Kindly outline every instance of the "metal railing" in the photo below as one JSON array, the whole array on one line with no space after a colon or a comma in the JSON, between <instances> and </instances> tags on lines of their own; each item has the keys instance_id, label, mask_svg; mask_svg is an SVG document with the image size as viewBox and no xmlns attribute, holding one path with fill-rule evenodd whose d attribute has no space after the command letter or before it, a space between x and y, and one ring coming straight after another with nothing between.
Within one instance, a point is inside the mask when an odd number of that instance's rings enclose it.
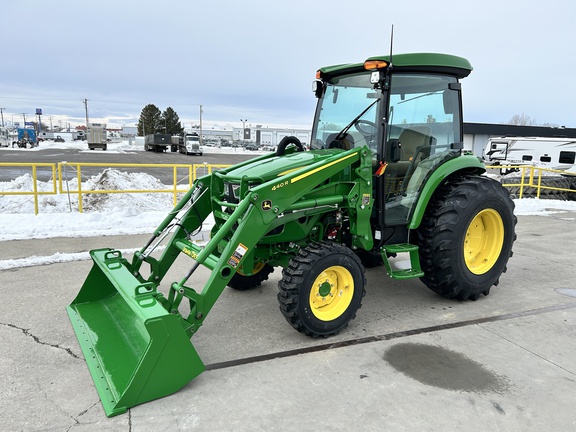
<instances>
[{"instance_id":1,"label":"metal railing","mask_svg":"<svg viewBox=\"0 0 576 432\"><path fill-rule=\"evenodd\" d=\"M173 203L176 204L178 200L178 194L187 192L197 178L209 174L216 169L220 169L230 166L221 164L137 164L60 162L56 164L52 163L0 163L0 167L31 167L33 184L32 191L0 191L0 195L34 195L34 212L38 215L38 199L40 195L57 194L76 195L78 199L78 211L83 213L83 196L90 194L150 193L169 193L173 195ZM172 183L170 188L158 189L105 189L95 190L82 188L82 181L87 179L85 172L87 168L99 168L136 169L140 172L150 169L171 170ZM37 167L48 167L52 170L50 181L52 185L52 191L40 191L38 187ZM69 178L69 170L74 171L72 178L76 178L77 184L76 189L70 189Z\"/></svg>"},{"instance_id":2,"label":"metal railing","mask_svg":"<svg viewBox=\"0 0 576 432\"><path fill-rule=\"evenodd\" d=\"M39 196L44 195L57 195L56 180L56 165L51 163L8 163L0 162L0 167L19 167L17 168L27 167L31 167L32 185L32 191L0 191L0 195L33 195L34 203L34 208L35 214L38 214L39 204ZM44 191L38 190L38 182L37 171L38 167L49 167L52 172L51 178L52 180L52 190Z\"/></svg>"},{"instance_id":3,"label":"metal railing","mask_svg":"<svg viewBox=\"0 0 576 432\"><path fill-rule=\"evenodd\" d=\"M569 195L576 192L576 172L570 172L540 167L520 165L493 165L486 166L487 170L497 170L502 174L509 174L512 172L517 172L518 176L512 176L499 179L503 186L512 189L518 189L518 199L522 199L526 193L527 189L534 189L536 198L540 198L542 194L551 191L565 193ZM576 194L572 197L576 200Z\"/></svg>"}]
</instances>

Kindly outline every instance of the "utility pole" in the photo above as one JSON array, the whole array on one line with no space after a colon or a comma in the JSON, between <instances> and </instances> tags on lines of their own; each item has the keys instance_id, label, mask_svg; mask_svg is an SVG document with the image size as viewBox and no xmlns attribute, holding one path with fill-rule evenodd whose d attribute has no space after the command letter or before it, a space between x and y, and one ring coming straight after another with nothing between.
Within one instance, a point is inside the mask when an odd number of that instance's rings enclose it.
<instances>
[{"instance_id":1,"label":"utility pole","mask_svg":"<svg viewBox=\"0 0 576 432\"><path fill-rule=\"evenodd\" d=\"M85 113L86 131L88 128L88 122L89 124L88 115L88 106L87 102L88 102L86 98L83 101L83 102L85 106Z\"/></svg>"},{"instance_id":2,"label":"utility pole","mask_svg":"<svg viewBox=\"0 0 576 432\"><path fill-rule=\"evenodd\" d=\"M4 122L3 111L7 108L0 108L0 112L2 127L6 126L4 124Z\"/></svg>"},{"instance_id":3,"label":"utility pole","mask_svg":"<svg viewBox=\"0 0 576 432\"><path fill-rule=\"evenodd\" d=\"M26 126L26 113L20 113L23 115L24 123L23 127L25 128Z\"/></svg>"}]
</instances>

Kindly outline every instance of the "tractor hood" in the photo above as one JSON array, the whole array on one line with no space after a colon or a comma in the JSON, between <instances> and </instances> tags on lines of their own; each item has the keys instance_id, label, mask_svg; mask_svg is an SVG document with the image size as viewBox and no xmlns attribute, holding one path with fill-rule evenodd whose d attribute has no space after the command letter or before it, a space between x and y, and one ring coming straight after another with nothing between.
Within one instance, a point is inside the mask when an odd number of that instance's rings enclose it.
<instances>
[{"instance_id":1,"label":"tractor hood","mask_svg":"<svg viewBox=\"0 0 576 432\"><path fill-rule=\"evenodd\" d=\"M327 159L344 151L337 149L317 150L301 152L296 152L288 155L278 156L267 156L253 160L230 169L225 176L228 181L239 182L243 179L259 183L263 183L273 179L293 172Z\"/></svg>"}]
</instances>

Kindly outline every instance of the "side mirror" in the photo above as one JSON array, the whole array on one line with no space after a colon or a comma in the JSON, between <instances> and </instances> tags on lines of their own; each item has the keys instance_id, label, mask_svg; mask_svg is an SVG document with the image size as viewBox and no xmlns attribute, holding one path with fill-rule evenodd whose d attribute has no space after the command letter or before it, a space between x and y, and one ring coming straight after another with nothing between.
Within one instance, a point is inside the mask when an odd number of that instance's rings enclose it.
<instances>
[{"instance_id":1,"label":"side mirror","mask_svg":"<svg viewBox=\"0 0 576 432\"><path fill-rule=\"evenodd\" d=\"M389 162L394 163L400 161L401 157L401 144L399 140L397 139L392 139L388 141L389 155Z\"/></svg>"},{"instance_id":2,"label":"side mirror","mask_svg":"<svg viewBox=\"0 0 576 432\"><path fill-rule=\"evenodd\" d=\"M445 114L454 114L458 112L458 93L461 89L461 84L456 82L449 84L448 89L443 91L442 95L443 97L443 106ZM451 93L455 91L457 93Z\"/></svg>"}]
</instances>

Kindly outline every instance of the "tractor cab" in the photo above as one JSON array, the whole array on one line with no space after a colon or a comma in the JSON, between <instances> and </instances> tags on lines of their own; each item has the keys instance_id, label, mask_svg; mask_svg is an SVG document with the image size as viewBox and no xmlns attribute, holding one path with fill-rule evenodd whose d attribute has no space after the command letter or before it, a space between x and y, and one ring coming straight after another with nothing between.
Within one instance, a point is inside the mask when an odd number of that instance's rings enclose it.
<instances>
[{"instance_id":1,"label":"tractor cab","mask_svg":"<svg viewBox=\"0 0 576 432\"><path fill-rule=\"evenodd\" d=\"M405 54L393 56L392 62L389 57L377 57L369 59L364 64L348 64L319 69L313 88L318 100L312 134L312 149L339 148L346 150L355 147L367 146L371 153L374 178L374 190L375 208L372 224L382 230L386 227L408 224L422 190L423 183L430 173L448 159L459 156L462 148L462 123L460 86L458 79L467 76L472 68L465 59L441 54Z\"/></svg>"}]
</instances>

